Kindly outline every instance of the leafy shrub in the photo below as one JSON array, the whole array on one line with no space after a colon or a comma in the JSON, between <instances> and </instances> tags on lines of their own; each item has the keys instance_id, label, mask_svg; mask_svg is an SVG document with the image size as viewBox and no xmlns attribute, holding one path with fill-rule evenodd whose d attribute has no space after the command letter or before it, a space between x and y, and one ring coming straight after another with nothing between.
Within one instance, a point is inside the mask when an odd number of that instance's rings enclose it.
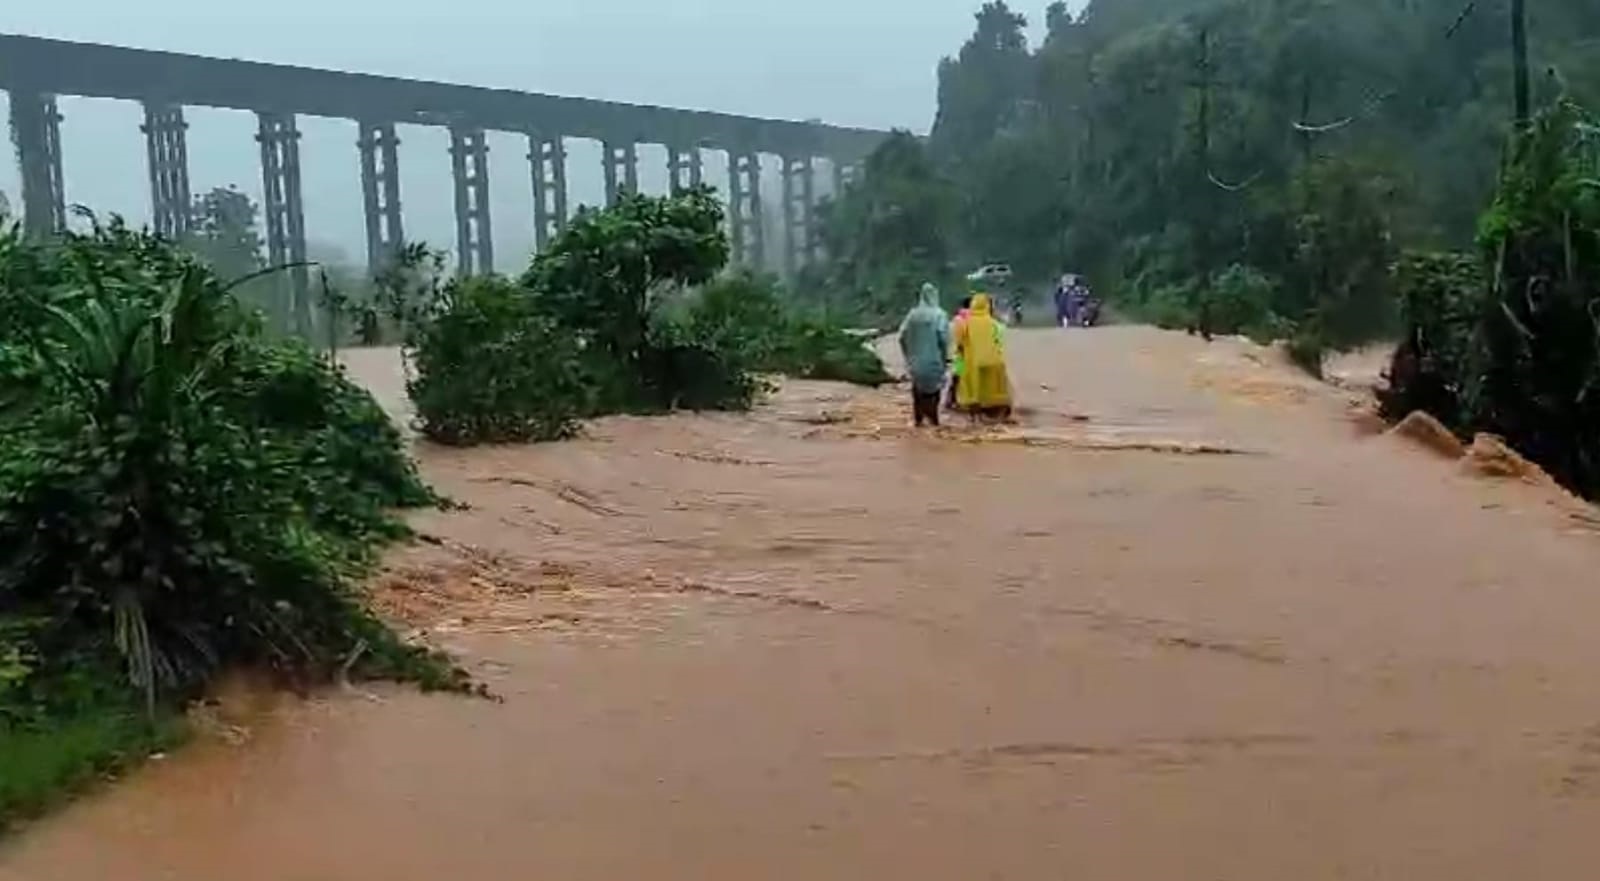
<instances>
[{"instance_id":1,"label":"leafy shrub","mask_svg":"<svg viewBox=\"0 0 1600 881\"><path fill-rule=\"evenodd\" d=\"M1302 171L1296 180L1291 204L1310 206L1291 217L1292 249L1282 274L1286 281L1278 312L1304 329L1313 327L1326 348L1341 351L1375 340L1393 331L1396 319L1390 271L1396 259L1389 222L1390 205L1398 199L1394 188L1381 171L1356 162L1324 160Z\"/></svg>"},{"instance_id":2,"label":"leafy shrub","mask_svg":"<svg viewBox=\"0 0 1600 881\"><path fill-rule=\"evenodd\" d=\"M876 355L836 324L797 318L784 309L774 280L744 273L715 278L728 259L721 207L707 190L663 198L631 195L609 210L583 212L517 281L490 278L438 284L439 264L422 251L411 251L387 286L395 290L388 300L412 305L395 313L412 353L417 377L408 385L425 435L449 444L560 439L572 434L580 418L618 412L655 412L672 409L748 409L765 388L756 373L769 372L879 384L889 379ZM687 308L674 308L686 298L670 296L693 287Z\"/></svg>"},{"instance_id":3,"label":"leafy shrub","mask_svg":"<svg viewBox=\"0 0 1600 881\"><path fill-rule=\"evenodd\" d=\"M568 437L577 429L577 420L592 411L592 392L576 336L539 311L529 294L504 278L477 278L447 286L436 317L419 325L413 340L416 377L408 385L422 431L430 438L448 444L553 440Z\"/></svg>"},{"instance_id":4,"label":"leafy shrub","mask_svg":"<svg viewBox=\"0 0 1600 881\"><path fill-rule=\"evenodd\" d=\"M1600 149L1594 127L1573 104L1559 104L1540 116L1529 130L1517 136L1494 202L1481 220L1479 241L1485 262L1454 256L1408 258L1398 271L1408 332L1396 355L1384 401L1387 416L1400 419L1411 409L1425 409L1464 434L1481 430L1497 434L1564 484L1590 497L1600 496Z\"/></svg>"},{"instance_id":5,"label":"leafy shrub","mask_svg":"<svg viewBox=\"0 0 1600 881\"><path fill-rule=\"evenodd\" d=\"M1283 330L1283 322L1273 311L1273 303L1279 284L1276 280L1252 267L1234 264L1221 273L1214 279L1208 302L1213 332L1224 334L1243 334L1259 340L1270 341Z\"/></svg>"},{"instance_id":6,"label":"leafy shrub","mask_svg":"<svg viewBox=\"0 0 1600 881\"><path fill-rule=\"evenodd\" d=\"M378 544L405 531L388 509L431 501L380 408L335 369L297 344L267 339L258 316L240 306L209 270L153 238L113 225L48 246L24 245L11 232L0 237L0 365L0 621L28 623L13 645L25 645L31 669L11 686L42 719L76 710L99 690L141 695L147 709L191 694L227 665L260 665L297 678L323 676L352 661L358 673L423 679L436 686L460 685L459 673L401 641L362 607L345 584ZM94 688L63 688L63 684L88 675Z\"/></svg>"},{"instance_id":7,"label":"leafy shrub","mask_svg":"<svg viewBox=\"0 0 1600 881\"><path fill-rule=\"evenodd\" d=\"M862 339L826 316L784 308L781 289L776 279L737 272L706 285L689 310L687 322L692 333L718 349L733 353L738 362L753 370L805 379L840 381L875 387L892 381L879 357Z\"/></svg>"},{"instance_id":8,"label":"leafy shrub","mask_svg":"<svg viewBox=\"0 0 1600 881\"><path fill-rule=\"evenodd\" d=\"M1288 336L1291 323L1274 311L1274 301L1280 286L1277 280L1253 267L1234 264L1213 279L1209 291L1202 291L1198 281L1190 279L1157 283L1154 287L1143 289L1129 307L1136 317L1162 328L1172 330L1198 330L1201 326L1201 312L1203 307L1210 332L1223 335L1245 335L1262 342L1268 342Z\"/></svg>"},{"instance_id":9,"label":"leafy shrub","mask_svg":"<svg viewBox=\"0 0 1600 881\"><path fill-rule=\"evenodd\" d=\"M783 342L789 315L782 300L779 284L775 278L739 269L722 276L701 287L690 302L684 320L692 336L720 349L736 353L748 363L759 369L769 366Z\"/></svg>"},{"instance_id":10,"label":"leafy shrub","mask_svg":"<svg viewBox=\"0 0 1600 881\"><path fill-rule=\"evenodd\" d=\"M1426 411L1451 428L1463 428L1465 384L1470 381L1475 329L1484 305L1487 282L1479 259L1468 254L1416 252L1404 254L1395 267L1395 284L1405 336L1393 354L1386 388L1378 393L1382 416L1395 422L1418 410Z\"/></svg>"},{"instance_id":11,"label":"leafy shrub","mask_svg":"<svg viewBox=\"0 0 1600 881\"><path fill-rule=\"evenodd\" d=\"M1188 330L1197 326L1198 314L1195 304L1196 296L1193 285L1188 283L1163 285L1148 291L1129 307L1134 314L1143 320L1167 330Z\"/></svg>"},{"instance_id":12,"label":"leafy shrub","mask_svg":"<svg viewBox=\"0 0 1600 881\"><path fill-rule=\"evenodd\" d=\"M745 352L725 339L704 335L704 328L662 317L653 321L641 368L645 398L658 409L721 410L749 410L766 387L754 372L755 365Z\"/></svg>"},{"instance_id":13,"label":"leafy shrub","mask_svg":"<svg viewBox=\"0 0 1600 881\"><path fill-rule=\"evenodd\" d=\"M1516 145L1495 200L1481 222L1479 239L1490 265L1490 284L1479 330L1481 374L1467 385L1467 403L1475 423L1504 436L1512 445L1568 485L1590 495L1600 494L1600 134L1576 106L1564 102L1543 114Z\"/></svg>"},{"instance_id":14,"label":"leafy shrub","mask_svg":"<svg viewBox=\"0 0 1600 881\"><path fill-rule=\"evenodd\" d=\"M876 387L893 381L879 356L867 346L866 341L836 324L821 318L804 316L791 319L782 342L764 369L803 379L847 382L865 386Z\"/></svg>"},{"instance_id":15,"label":"leafy shrub","mask_svg":"<svg viewBox=\"0 0 1600 881\"><path fill-rule=\"evenodd\" d=\"M726 265L730 248L723 232L723 209L709 189L700 189L665 198L629 194L607 210L581 212L547 250L535 258L520 284L537 303L538 310L576 338L587 358L600 363L593 376L607 383L600 391L600 407L612 411L654 407L663 403L641 368L649 358L660 294L673 287L706 283Z\"/></svg>"},{"instance_id":16,"label":"leafy shrub","mask_svg":"<svg viewBox=\"0 0 1600 881\"><path fill-rule=\"evenodd\" d=\"M571 436L582 417L625 411L651 411L676 407L748 407L758 390L737 357L660 314L663 292L709 280L725 265L729 249L721 231L722 209L708 189L665 198L631 195L605 211L582 211L548 250L538 256L519 280L487 277L438 285L438 262L429 267L426 252L410 251L396 276L383 281L413 358L416 376L408 385L424 434L448 444L551 440Z\"/></svg>"},{"instance_id":17,"label":"leafy shrub","mask_svg":"<svg viewBox=\"0 0 1600 881\"><path fill-rule=\"evenodd\" d=\"M1324 376L1327 347L1324 335L1316 327L1296 327L1287 340L1286 353L1291 363L1317 379L1322 379Z\"/></svg>"}]
</instances>

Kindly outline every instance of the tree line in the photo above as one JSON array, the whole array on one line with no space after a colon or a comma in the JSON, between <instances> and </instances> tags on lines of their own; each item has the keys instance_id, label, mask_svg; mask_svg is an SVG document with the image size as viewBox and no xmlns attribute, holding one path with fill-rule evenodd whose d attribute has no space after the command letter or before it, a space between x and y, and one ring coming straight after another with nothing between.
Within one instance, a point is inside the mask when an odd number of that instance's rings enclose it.
<instances>
[{"instance_id":1,"label":"tree line","mask_svg":"<svg viewBox=\"0 0 1600 881\"><path fill-rule=\"evenodd\" d=\"M999 0L979 8L971 38L938 65L938 114L926 141L902 136L869 163L868 183L830 205L823 238L835 256L825 287L857 300L904 274L949 277L956 268L989 261L1010 262L1022 276L1043 279L1067 271L1087 274L1125 310L1164 324L1267 336L1302 335L1337 346L1395 329L1388 268L1405 248L1467 248L1495 186L1514 100L1509 0L1393 0L1356 4L1308 0L1093 0L1076 16L1061 2L1045 9L1046 37L1030 47L1026 17ZM1530 10L1534 103L1546 107L1562 97L1593 103L1600 89L1600 6L1546 2Z\"/></svg>"}]
</instances>

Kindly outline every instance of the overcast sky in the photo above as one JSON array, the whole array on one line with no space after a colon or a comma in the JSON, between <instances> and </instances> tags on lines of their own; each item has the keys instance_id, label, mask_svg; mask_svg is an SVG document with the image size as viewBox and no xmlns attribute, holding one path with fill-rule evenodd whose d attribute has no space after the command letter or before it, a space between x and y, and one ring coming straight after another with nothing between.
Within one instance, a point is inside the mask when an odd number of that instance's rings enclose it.
<instances>
[{"instance_id":1,"label":"overcast sky","mask_svg":"<svg viewBox=\"0 0 1600 881\"><path fill-rule=\"evenodd\" d=\"M0 31L605 99L795 119L816 117L839 124L927 131L935 109L935 65L970 34L975 0L425 0L0 0ZM137 106L64 98L62 109L69 200L146 219L149 213ZM353 125L314 120L304 123L308 226L312 237L359 252L363 238ZM446 142L442 131L404 130L402 164L408 234L445 244L452 236ZM221 110L190 112L192 173L196 189L231 183L258 195L251 116ZM510 136L491 139L493 207L501 255L520 260L530 206L520 143ZM593 199L599 183L598 154L579 147L573 157L579 199ZM653 152L645 151L644 188L663 185ZM0 185L16 201L16 169L7 161ZM1034 19L1042 19L1043 0L1038 10L1014 4Z\"/></svg>"}]
</instances>

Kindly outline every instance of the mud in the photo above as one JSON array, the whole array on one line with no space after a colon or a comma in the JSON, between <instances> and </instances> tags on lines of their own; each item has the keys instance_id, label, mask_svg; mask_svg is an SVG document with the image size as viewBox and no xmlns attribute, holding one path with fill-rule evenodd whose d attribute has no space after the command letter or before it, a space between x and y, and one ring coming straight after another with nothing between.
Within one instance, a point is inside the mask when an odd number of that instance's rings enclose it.
<instances>
[{"instance_id":1,"label":"mud","mask_svg":"<svg viewBox=\"0 0 1600 881\"><path fill-rule=\"evenodd\" d=\"M428 477L470 509L417 517L424 541L395 554L371 589L378 606L428 640L456 651L505 700L503 704L360 686L305 699L258 696L226 705L212 735L26 832L0 850L0 878L11 879L680 879L1337 879L1590 878L1600 851L1599 535L1545 486L1481 479L1401 439L1351 432L1348 392L1315 385L1245 348L1132 329L1015 334L1014 372L1026 409L1018 425L912 432L901 393L792 383L757 414L604 420L579 441L542 447L420 451ZM385 353L360 353L357 370L402 406Z\"/></svg>"}]
</instances>

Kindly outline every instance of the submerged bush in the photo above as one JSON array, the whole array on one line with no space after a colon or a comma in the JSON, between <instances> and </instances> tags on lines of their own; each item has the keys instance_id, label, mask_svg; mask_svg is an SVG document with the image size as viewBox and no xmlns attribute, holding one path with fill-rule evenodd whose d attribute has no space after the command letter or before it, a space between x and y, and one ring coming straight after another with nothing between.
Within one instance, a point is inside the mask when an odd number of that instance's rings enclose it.
<instances>
[{"instance_id":1,"label":"submerged bush","mask_svg":"<svg viewBox=\"0 0 1600 881\"><path fill-rule=\"evenodd\" d=\"M576 336L537 309L535 301L522 289L502 278L478 278L447 286L436 317L420 325L412 341L416 376L408 385L421 430L430 438L448 444L553 440L571 436L579 419L593 411L592 393Z\"/></svg>"},{"instance_id":2,"label":"submerged bush","mask_svg":"<svg viewBox=\"0 0 1600 881\"><path fill-rule=\"evenodd\" d=\"M689 309L687 322L693 333L715 348L732 353L750 369L805 379L840 381L875 387L892 381L878 355L862 339L837 322L820 315L786 309L777 280L747 273L736 273L707 284Z\"/></svg>"},{"instance_id":3,"label":"submerged bush","mask_svg":"<svg viewBox=\"0 0 1600 881\"><path fill-rule=\"evenodd\" d=\"M557 327L573 336L582 347L594 380L601 384L598 401L606 412L664 407L659 378L653 381L643 367L656 358L651 348L663 335L654 332L664 294L680 287L706 283L726 266L730 249L722 227L724 210L708 188L666 197L627 195L609 209L580 213L546 251L536 256L520 283L539 314L551 318Z\"/></svg>"},{"instance_id":4,"label":"submerged bush","mask_svg":"<svg viewBox=\"0 0 1600 881\"><path fill-rule=\"evenodd\" d=\"M801 379L836 381L874 387L893 381L877 353L869 348L866 341L837 324L818 317L801 316L791 320L786 327L782 342L764 369Z\"/></svg>"},{"instance_id":5,"label":"submerged bush","mask_svg":"<svg viewBox=\"0 0 1600 881\"><path fill-rule=\"evenodd\" d=\"M448 444L551 440L571 436L582 418L621 412L657 412L674 409L748 410L765 388L757 374L767 372L877 384L889 379L876 355L836 324L793 316L784 308L774 280L742 273L719 277L728 257L721 207L707 190L667 197L629 196L605 211L583 211L519 279L485 278L439 284L423 252L412 252L396 286L408 288L389 299L421 306L396 317L404 328L416 376L408 386L423 433Z\"/></svg>"},{"instance_id":6,"label":"submerged bush","mask_svg":"<svg viewBox=\"0 0 1600 881\"><path fill-rule=\"evenodd\" d=\"M1396 348L1388 373L1388 386L1379 393L1380 413L1387 419L1397 422L1416 410L1426 411L1451 428L1462 429L1465 423L1465 386L1470 383L1475 328L1483 308L1486 283L1481 260L1467 254L1417 252L1401 256L1394 273L1405 337Z\"/></svg>"}]
</instances>

